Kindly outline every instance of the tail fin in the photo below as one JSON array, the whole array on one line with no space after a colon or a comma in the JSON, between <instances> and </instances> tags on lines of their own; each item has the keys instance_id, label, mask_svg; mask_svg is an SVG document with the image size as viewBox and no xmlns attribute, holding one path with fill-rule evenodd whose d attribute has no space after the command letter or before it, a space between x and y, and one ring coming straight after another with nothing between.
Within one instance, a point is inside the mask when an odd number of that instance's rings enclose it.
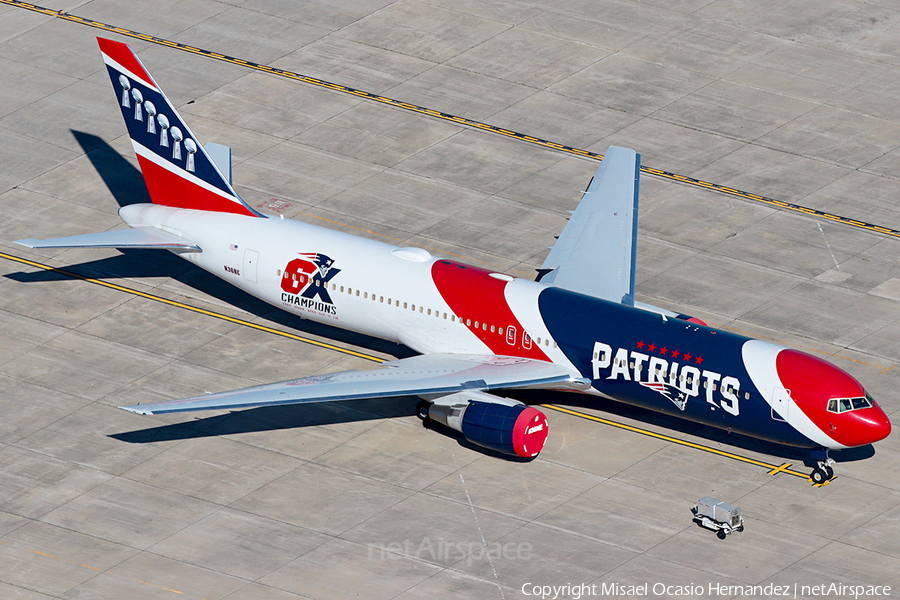
<instances>
[{"instance_id":1,"label":"tail fin","mask_svg":"<svg viewBox=\"0 0 900 600\"><path fill-rule=\"evenodd\" d=\"M98 37L98 42L107 68L152 201L156 204L182 208L234 213L251 216L263 216L243 201L174 108L135 54L127 44Z\"/></svg>"}]
</instances>

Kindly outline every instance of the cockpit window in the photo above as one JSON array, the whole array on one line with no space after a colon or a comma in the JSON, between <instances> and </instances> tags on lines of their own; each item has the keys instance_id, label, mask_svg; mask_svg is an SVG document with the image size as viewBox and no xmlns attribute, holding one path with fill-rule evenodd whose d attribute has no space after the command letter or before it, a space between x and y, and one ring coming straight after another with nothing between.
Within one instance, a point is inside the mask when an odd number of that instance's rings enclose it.
<instances>
[{"instance_id":1,"label":"cockpit window","mask_svg":"<svg viewBox=\"0 0 900 600\"><path fill-rule=\"evenodd\" d=\"M872 405L870 401L866 396L861 398L853 398L852 400L853 406L853 410L866 408L870 408Z\"/></svg>"},{"instance_id":2,"label":"cockpit window","mask_svg":"<svg viewBox=\"0 0 900 600\"><path fill-rule=\"evenodd\" d=\"M828 412L840 413L873 407L873 401L867 392L865 397L830 399L827 405Z\"/></svg>"}]
</instances>

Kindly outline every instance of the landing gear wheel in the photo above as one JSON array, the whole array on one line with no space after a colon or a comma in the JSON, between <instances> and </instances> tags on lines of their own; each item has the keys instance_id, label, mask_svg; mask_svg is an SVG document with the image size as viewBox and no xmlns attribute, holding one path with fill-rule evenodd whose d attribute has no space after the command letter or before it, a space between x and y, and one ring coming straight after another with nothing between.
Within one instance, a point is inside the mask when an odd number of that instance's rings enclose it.
<instances>
[{"instance_id":1,"label":"landing gear wheel","mask_svg":"<svg viewBox=\"0 0 900 600\"><path fill-rule=\"evenodd\" d=\"M716 536L721 540L725 540L727 534L724 530L724 529L720 529L716 532Z\"/></svg>"},{"instance_id":2,"label":"landing gear wheel","mask_svg":"<svg viewBox=\"0 0 900 600\"><path fill-rule=\"evenodd\" d=\"M423 421L429 421L429 410L431 403L423 400L417 405L416 410L416 415Z\"/></svg>"},{"instance_id":3,"label":"landing gear wheel","mask_svg":"<svg viewBox=\"0 0 900 600\"><path fill-rule=\"evenodd\" d=\"M820 484L824 483L829 479L826 471L820 467L816 467L812 472L810 476L814 484Z\"/></svg>"},{"instance_id":4,"label":"landing gear wheel","mask_svg":"<svg viewBox=\"0 0 900 600\"><path fill-rule=\"evenodd\" d=\"M827 478L829 481L834 478L834 470L832 467L828 466L825 469L826 474Z\"/></svg>"}]
</instances>

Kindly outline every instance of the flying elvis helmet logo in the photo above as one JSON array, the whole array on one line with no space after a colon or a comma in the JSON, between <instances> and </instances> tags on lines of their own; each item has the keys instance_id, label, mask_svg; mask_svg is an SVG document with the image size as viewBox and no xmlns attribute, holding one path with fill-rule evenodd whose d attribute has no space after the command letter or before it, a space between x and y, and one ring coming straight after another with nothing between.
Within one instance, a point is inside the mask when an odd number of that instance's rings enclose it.
<instances>
[{"instance_id":1,"label":"flying elvis helmet logo","mask_svg":"<svg viewBox=\"0 0 900 600\"><path fill-rule=\"evenodd\" d=\"M319 253L301 253L299 258L291 260L285 268L281 283L281 289L285 292L282 296L282 300L303 308L307 308L332 314L336 313L335 307L328 291L328 282L339 273L341 269L333 268L334 260L326 255Z\"/></svg>"}]
</instances>

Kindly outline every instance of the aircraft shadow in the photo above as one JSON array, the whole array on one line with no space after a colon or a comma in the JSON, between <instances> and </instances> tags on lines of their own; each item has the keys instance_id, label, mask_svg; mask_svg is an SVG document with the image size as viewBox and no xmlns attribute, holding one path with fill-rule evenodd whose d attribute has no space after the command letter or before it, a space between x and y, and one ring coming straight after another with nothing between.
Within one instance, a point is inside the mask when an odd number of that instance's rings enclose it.
<instances>
[{"instance_id":1,"label":"aircraft shadow","mask_svg":"<svg viewBox=\"0 0 900 600\"><path fill-rule=\"evenodd\" d=\"M75 130L70 131L100 176L120 207L138 203L149 203L151 200L140 171L102 139L98 136L86 132Z\"/></svg>"}]
</instances>

